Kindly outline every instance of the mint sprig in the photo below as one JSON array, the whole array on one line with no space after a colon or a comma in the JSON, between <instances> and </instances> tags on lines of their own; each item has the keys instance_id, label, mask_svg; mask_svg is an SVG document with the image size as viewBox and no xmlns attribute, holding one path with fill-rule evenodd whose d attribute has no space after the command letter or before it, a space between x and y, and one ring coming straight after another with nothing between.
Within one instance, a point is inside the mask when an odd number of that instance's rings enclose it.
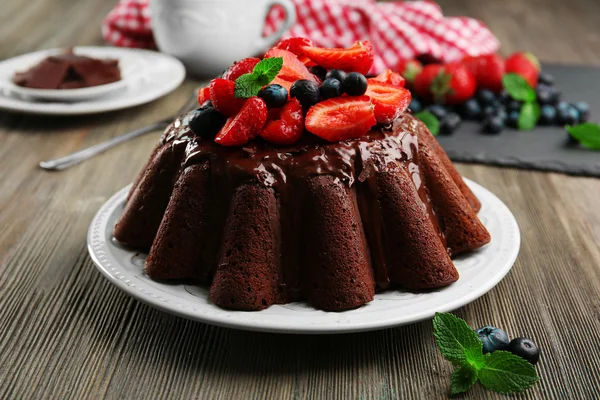
<instances>
[{"instance_id":1,"label":"mint sprig","mask_svg":"<svg viewBox=\"0 0 600 400\"><path fill-rule=\"evenodd\" d=\"M257 95L261 88L267 85L277 76L283 65L283 57L274 57L272 58L266 58L257 63L252 72L242 75L235 80L234 98L249 98Z\"/></svg>"},{"instance_id":2,"label":"mint sprig","mask_svg":"<svg viewBox=\"0 0 600 400\"><path fill-rule=\"evenodd\" d=\"M502 81L505 89L513 99L523 102L518 121L518 130L530 130L535 127L540 116L540 107L537 103L537 97L535 91L524 78L517 74L513 73L505 74Z\"/></svg>"},{"instance_id":3,"label":"mint sprig","mask_svg":"<svg viewBox=\"0 0 600 400\"><path fill-rule=\"evenodd\" d=\"M434 136L438 134L440 129L440 123L436 116L432 113L425 111L414 114L414 116L423 122Z\"/></svg>"},{"instance_id":4,"label":"mint sprig","mask_svg":"<svg viewBox=\"0 0 600 400\"><path fill-rule=\"evenodd\" d=\"M433 322L435 340L443 356L453 364L456 368L451 377L451 395L468 391L477 380L487 389L501 393L514 393L524 391L540 380L533 366L524 359L506 351L496 351L484 356L482 350L482 343L475 332L467 325L465 321L449 313L436 313Z\"/></svg>"},{"instance_id":5,"label":"mint sprig","mask_svg":"<svg viewBox=\"0 0 600 400\"><path fill-rule=\"evenodd\" d=\"M600 125L593 123L584 123L579 125L571 126L565 126L565 128L571 136L575 138L579 143L585 147L595 150L600 150Z\"/></svg>"}]
</instances>

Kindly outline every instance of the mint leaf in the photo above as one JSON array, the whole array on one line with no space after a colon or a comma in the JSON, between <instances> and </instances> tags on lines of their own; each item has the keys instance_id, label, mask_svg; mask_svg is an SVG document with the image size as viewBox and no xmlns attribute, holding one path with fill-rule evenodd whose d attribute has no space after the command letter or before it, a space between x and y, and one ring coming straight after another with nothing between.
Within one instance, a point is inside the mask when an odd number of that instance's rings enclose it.
<instances>
[{"instance_id":1,"label":"mint leaf","mask_svg":"<svg viewBox=\"0 0 600 400\"><path fill-rule=\"evenodd\" d=\"M235 83L234 94L234 98L248 98L257 95L260 90L264 85L260 85L257 80L252 73L248 73L250 74L245 74L236 79Z\"/></svg>"},{"instance_id":2,"label":"mint leaf","mask_svg":"<svg viewBox=\"0 0 600 400\"><path fill-rule=\"evenodd\" d=\"M524 359L509 352L499 350L492 353L486 354L484 358L484 364L479 372L479 382L487 389L506 394L510 393L521 392L529 388L539 380L539 378L532 364L531 364Z\"/></svg>"},{"instance_id":3,"label":"mint leaf","mask_svg":"<svg viewBox=\"0 0 600 400\"><path fill-rule=\"evenodd\" d=\"M593 123L584 123L578 125L565 127L569 134L580 142L584 146L596 150L600 150L600 125Z\"/></svg>"},{"instance_id":4,"label":"mint leaf","mask_svg":"<svg viewBox=\"0 0 600 400\"><path fill-rule=\"evenodd\" d=\"M248 98L257 95L261 88L267 85L277 76L283 65L283 58L280 57L262 59L253 69L252 73L244 74L237 78L235 82L234 97L239 98Z\"/></svg>"},{"instance_id":5,"label":"mint leaf","mask_svg":"<svg viewBox=\"0 0 600 400\"><path fill-rule=\"evenodd\" d=\"M465 321L449 313L436 313L433 322L435 340L443 356L455 365L461 367L465 365L469 365L479 369L483 362L482 343L475 332L467 325Z\"/></svg>"},{"instance_id":6,"label":"mint leaf","mask_svg":"<svg viewBox=\"0 0 600 400\"><path fill-rule=\"evenodd\" d=\"M535 127L540 116L540 108L539 104L535 103L524 103L521 109L518 121L518 130L530 130Z\"/></svg>"},{"instance_id":7,"label":"mint leaf","mask_svg":"<svg viewBox=\"0 0 600 400\"><path fill-rule=\"evenodd\" d=\"M438 134L439 132L440 125L439 121L436 116L429 112L425 111L415 114L414 116L423 122L434 136Z\"/></svg>"},{"instance_id":8,"label":"mint leaf","mask_svg":"<svg viewBox=\"0 0 600 400\"><path fill-rule=\"evenodd\" d=\"M283 65L283 57L275 57L273 58L267 58L260 61L254 68L252 74L265 81L264 85L270 83L277 75L280 71Z\"/></svg>"},{"instance_id":9,"label":"mint leaf","mask_svg":"<svg viewBox=\"0 0 600 400\"><path fill-rule=\"evenodd\" d=\"M465 392L469 390L477 380L479 372L476 368L470 365L465 365L455 369L451 376L451 395L453 396L459 393Z\"/></svg>"},{"instance_id":10,"label":"mint leaf","mask_svg":"<svg viewBox=\"0 0 600 400\"><path fill-rule=\"evenodd\" d=\"M536 101L536 95L535 91L527 82L524 78L519 75L513 73L505 74L502 80L504 87L513 99L524 102L528 103Z\"/></svg>"}]
</instances>

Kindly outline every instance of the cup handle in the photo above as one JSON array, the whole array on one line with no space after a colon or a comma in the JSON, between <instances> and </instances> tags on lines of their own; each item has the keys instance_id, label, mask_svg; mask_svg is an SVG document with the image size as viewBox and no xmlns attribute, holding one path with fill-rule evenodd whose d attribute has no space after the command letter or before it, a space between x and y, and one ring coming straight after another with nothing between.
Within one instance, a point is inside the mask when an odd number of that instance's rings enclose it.
<instances>
[{"instance_id":1,"label":"cup handle","mask_svg":"<svg viewBox=\"0 0 600 400\"><path fill-rule=\"evenodd\" d=\"M275 5L279 5L283 7L285 11L285 19L279 29L267 37L260 39L258 43L256 53L263 53L275 44L281 37L296 21L296 10L294 5L291 0L269 0L266 5L268 13L271 8Z\"/></svg>"}]
</instances>

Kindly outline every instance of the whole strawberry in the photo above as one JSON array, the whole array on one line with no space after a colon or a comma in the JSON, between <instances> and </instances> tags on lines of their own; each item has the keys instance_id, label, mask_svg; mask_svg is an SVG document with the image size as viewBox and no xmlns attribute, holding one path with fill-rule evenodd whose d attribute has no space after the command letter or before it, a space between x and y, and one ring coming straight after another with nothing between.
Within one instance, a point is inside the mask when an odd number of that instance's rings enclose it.
<instances>
[{"instance_id":1,"label":"whole strawberry","mask_svg":"<svg viewBox=\"0 0 600 400\"><path fill-rule=\"evenodd\" d=\"M488 89L499 94L503 89L502 79L505 73L505 64L503 58L497 54L490 54L475 57L471 56L468 56L463 59L461 63L472 73L476 81L478 89Z\"/></svg>"},{"instance_id":2,"label":"whole strawberry","mask_svg":"<svg viewBox=\"0 0 600 400\"><path fill-rule=\"evenodd\" d=\"M419 61L415 59L410 59L406 60L402 60L396 65L395 70L405 79L408 84L407 86L412 87L414 83L416 76L422 71L423 67Z\"/></svg>"},{"instance_id":3,"label":"whole strawberry","mask_svg":"<svg viewBox=\"0 0 600 400\"><path fill-rule=\"evenodd\" d=\"M432 64L425 66L420 74L415 78L414 89L418 95L427 100L442 104L455 104L462 103L472 97L476 90L476 82L474 77L465 66L458 63L453 63L449 64Z\"/></svg>"},{"instance_id":4,"label":"whole strawberry","mask_svg":"<svg viewBox=\"0 0 600 400\"><path fill-rule=\"evenodd\" d=\"M540 65L538 59L532 53L526 52L516 52L505 60L505 69L506 73L514 73L519 75L525 79L533 89L537 86L540 69Z\"/></svg>"}]
</instances>

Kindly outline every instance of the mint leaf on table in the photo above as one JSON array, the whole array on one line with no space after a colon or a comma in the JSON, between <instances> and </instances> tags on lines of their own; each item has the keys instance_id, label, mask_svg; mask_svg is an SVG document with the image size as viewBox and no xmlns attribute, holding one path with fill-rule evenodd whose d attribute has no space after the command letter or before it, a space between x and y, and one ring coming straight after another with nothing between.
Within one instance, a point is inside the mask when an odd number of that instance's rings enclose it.
<instances>
[{"instance_id":1,"label":"mint leaf on table","mask_svg":"<svg viewBox=\"0 0 600 400\"><path fill-rule=\"evenodd\" d=\"M478 368L483 360L482 343L475 332L467 325L465 321L449 313L436 313L433 322L435 340L443 356L456 366L471 365Z\"/></svg>"},{"instance_id":2,"label":"mint leaf on table","mask_svg":"<svg viewBox=\"0 0 600 400\"><path fill-rule=\"evenodd\" d=\"M524 78L517 74L513 73L508 73L510 74L505 74L502 80L504 87L511 97L516 100L527 103L533 103L537 100L535 91Z\"/></svg>"},{"instance_id":3,"label":"mint leaf on table","mask_svg":"<svg viewBox=\"0 0 600 400\"><path fill-rule=\"evenodd\" d=\"M540 116L540 108L539 104L535 103L524 103L521 108L521 109L518 121L518 130L530 130L535 127Z\"/></svg>"},{"instance_id":4,"label":"mint leaf on table","mask_svg":"<svg viewBox=\"0 0 600 400\"><path fill-rule=\"evenodd\" d=\"M510 393L521 392L529 388L539 380L539 378L532 364L520 357L507 351L498 350L492 353L486 354L484 365L479 372L479 381L486 389L495 391L501 393Z\"/></svg>"},{"instance_id":5,"label":"mint leaf on table","mask_svg":"<svg viewBox=\"0 0 600 400\"><path fill-rule=\"evenodd\" d=\"M595 150L600 150L600 125L593 123L584 123L578 125L565 127L569 134L576 139L585 147Z\"/></svg>"},{"instance_id":6,"label":"mint leaf on table","mask_svg":"<svg viewBox=\"0 0 600 400\"><path fill-rule=\"evenodd\" d=\"M451 396L468 391L475 383L477 381L479 372L476 368L469 365L465 365L455 369L451 376Z\"/></svg>"},{"instance_id":7,"label":"mint leaf on table","mask_svg":"<svg viewBox=\"0 0 600 400\"><path fill-rule=\"evenodd\" d=\"M414 116L423 122L434 136L439 133L440 125L439 121L436 116L429 112L424 111L415 114Z\"/></svg>"},{"instance_id":8,"label":"mint leaf on table","mask_svg":"<svg viewBox=\"0 0 600 400\"><path fill-rule=\"evenodd\" d=\"M249 98L257 95L261 88L267 85L277 76L283 65L283 57L275 57L273 58L266 58L257 63L252 72L238 77L235 82L234 97L239 98Z\"/></svg>"}]
</instances>

